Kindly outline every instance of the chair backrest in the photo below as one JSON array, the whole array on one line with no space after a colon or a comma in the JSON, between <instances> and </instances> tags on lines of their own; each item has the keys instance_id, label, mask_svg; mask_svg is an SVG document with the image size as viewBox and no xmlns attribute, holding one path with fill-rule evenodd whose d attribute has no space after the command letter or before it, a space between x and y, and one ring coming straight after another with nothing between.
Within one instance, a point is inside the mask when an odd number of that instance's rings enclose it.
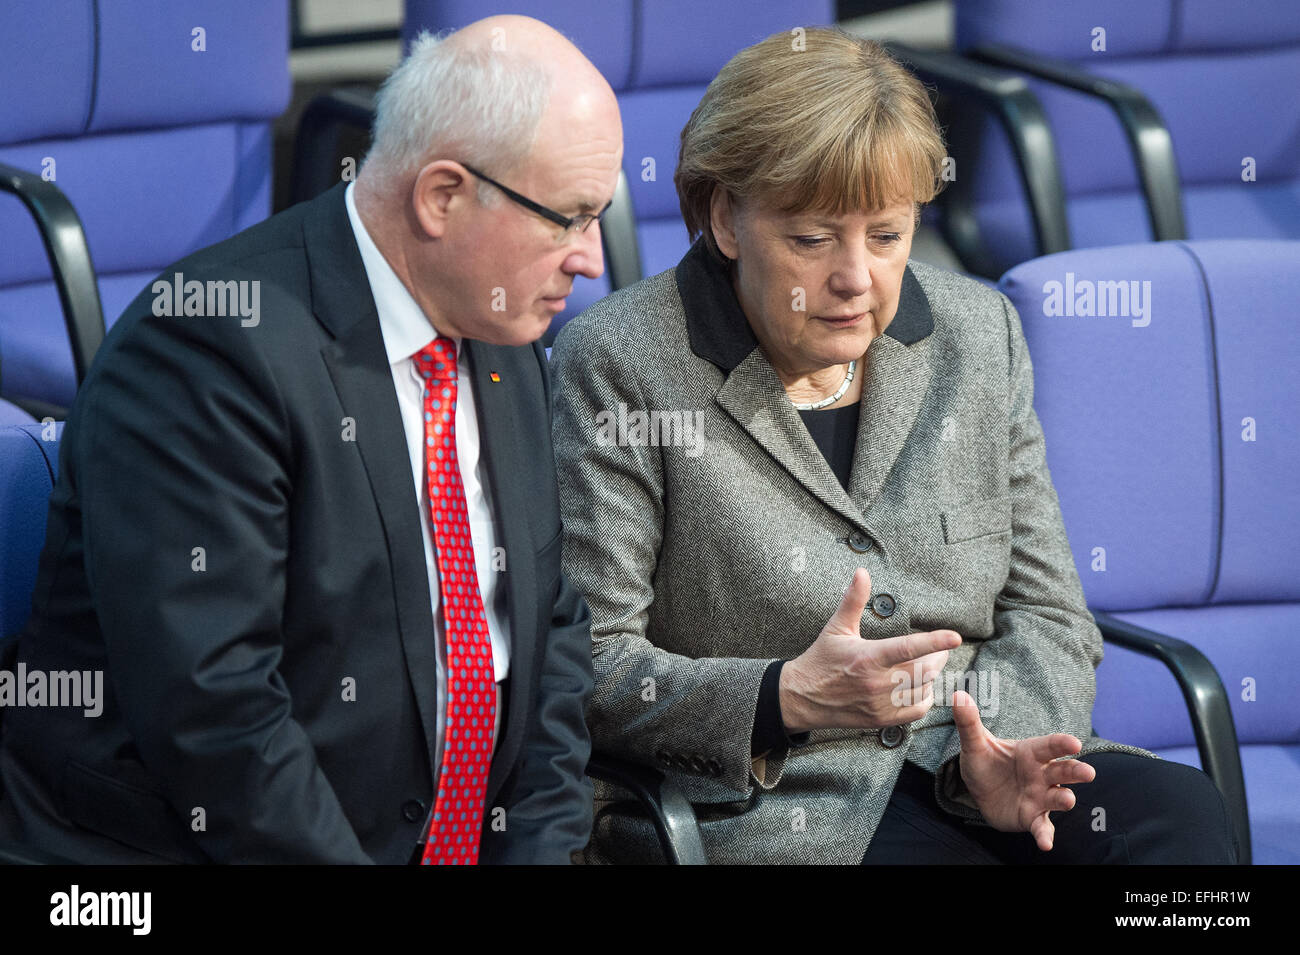
<instances>
[{"instance_id":1,"label":"chair backrest","mask_svg":"<svg viewBox=\"0 0 1300 955\"><path fill-rule=\"evenodd\" d=\"M77 0L16 0L6 5L4 38L0 47L0 161L52 179L69 197L82 219L98 277L105 318L110 324L146 283L171 262L263 219L270 211L271 120L285 108L289 97L287 0L136 0L130 4ZM17 199L0 196L0 339L3 343L3 392L71 405L75 379L62 313L39 234Z\"/></svg>"},{"instance_id":2,"label":"chair backrest","mask_svg":"<svg viewBox=\"0 0 1300 955\"><path fill-rule=\"evenodd\" d=\"M57 476L57 450L63 424L50 422L46 424L30 424L0 427L0 639L14 635L24 626L29 617L39 555L44 542L49 497Z\"/></svg>"},{"instance_id":3,"label":"chair backrest","mask_svg":"<svg viewBox=\"0 0 1300 955\"><path fill-rule=\"evenodd\" d=\"M1297 744L1300 728L1290 690L1300 678L1300 659L1289 649L1300 624L1300 436L1293 423L1300 407L1300 339L1294 329L1294 303L1300 295L1300 241L1209 240L1147 244L1065 252L1024 263L1008 272L999 283L1021 316L1034 367L1035 406L1046 437L1047 457L1079 575L1091 608L1115 612L1131 623L1190 642L1208 656L1225 684L1241 743ZM1194 744L1184 704L1162 664L1110 646L1099 672L1094 721L1098 733L1152 748Z\"/></svg>"},{"instance_id":4,"label":"chair backrest","mask_svg":"<svg viewBox=\"0 0 1300 955\"><path fill-rule=\"evenodd\" d=\"M767 0L742 4L721 0L613 0L593 6L588 0L523 0L495 3L478 0L407 0L404 36L408 43L420 31L456 28L483 17L500 13L520 13L545 21L574 41L606 78L618 96L624 132L623 170L629 183L644 276L674 267L690 246L673 182L682 130L714 75L737 51L773 33L804 26L831 24L834 20L834 0ZM610 291L608 273L596 281L578 277L565 311L553 321L553 330Z\"/></svg>"},{"instance_id":5,"label":"chair backrest","mask_svg":"<svg viewBox=\"0 0 1300 955\"><path fill-rule=\"evenodd\" d=\"M31 415L11 403L0 399L0 428L19 424L30 423L34 420Z\"/></svg>"},{"instance_id":6,"label":"chair backrest","mask_svg":"<svg viewBox=\"0 0 1300 955\"><path fill-rule=\"evenodd\" d=\"M1047 438L1047 456L1084 588L1093 609L1116 611L1245 603L1300 602L1300 434L1293 422L1300 405L1300 339L1294 332L1294 303L1300 295L1300 241L1209 240L1159 243L1073 251L1033 260L1010 270L999 283L1020 313L1035 369L1035 406Z\"/></svg>"},{"instance_id":7,"label":"chair backrest","mask_svg":"<svg viewBox=\"0 0 1300 955\"><path fill-rule=\"evenodd\" d=\"M1024 49L1135 87L1149 97L1170 131L1182 184L1187 233L1190 238L1300 238L1300 101L1294 93L1300 81L1300 5L1217 0L1096 0L1087 4L1045 3L1040 0L964 0L955 6L955 38L959 51L990 43ZM1114 113L1100 100L1031 80L1055 132L1074 245L1081 248L1150 240L1152 234L1130 149ZM980 121L956 135L973 141L972 188L979 227L1005 267L1034 255L1021 188L1004 134L992 121Z\"/></svg>"},{"instance_id":8,"label":"chair backrest","mask_svg":"<svg viewBox=\"0 0 1300 955\"><path fill-rule=\"evenodd\" d=\"M834 0L780 0L740 4L719 0L649 0L641 3L633 66L626 84L618 91L625 138L624 169L630 185L645 276L675 267L690 245L673 179L680 149L682 131L715 75L737 52L775 33L788 33L796 27L832 25L836 17Z\"/></svg>"}]
</instances>

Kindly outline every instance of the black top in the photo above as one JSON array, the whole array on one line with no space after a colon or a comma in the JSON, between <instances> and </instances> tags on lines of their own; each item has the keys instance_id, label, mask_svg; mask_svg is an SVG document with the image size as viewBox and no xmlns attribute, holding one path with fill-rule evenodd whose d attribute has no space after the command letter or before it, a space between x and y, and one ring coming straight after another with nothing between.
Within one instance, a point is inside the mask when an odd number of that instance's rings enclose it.
<instances>
[{"instance_id":1,"label":"black top","mask_svg":"<svg viewBox=\"0 0 1300 955\"><path fill-rule=\"evenodd\" d=\"M858 429L860 402L853 402L838 408L799 412L801 418L814 441L842 485L847 491Z\"/></svg>"},{"instance_id":2,"label":"black top","mask_svg":"<svg viewBox=\"0 0 1300 955\"><path fill-rule=\"evenodd\" d=\"M838 408L798 412L817 446L847 492L858 430L860 402L854 402ZM781 746L802 745L809 736L805 733L791 737L786 734L780 708L779 689L780 670L785 661L774 661L765 672L756 708L751 753L755 757Z\"/></svg>"}]
</instances>

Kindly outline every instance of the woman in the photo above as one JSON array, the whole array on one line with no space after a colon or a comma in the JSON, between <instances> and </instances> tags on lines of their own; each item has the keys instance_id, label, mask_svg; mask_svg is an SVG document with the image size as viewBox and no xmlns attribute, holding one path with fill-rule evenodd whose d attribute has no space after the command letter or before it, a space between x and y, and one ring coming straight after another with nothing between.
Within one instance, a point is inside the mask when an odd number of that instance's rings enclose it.
<instances>
[{"instance_id":1,"label":"woman","mask_svg":"<svg viewBox=\"0 0 1300 955\"><path fill-rule=\"evenodd\" d=\"M706 851L713 862L1142 861L1225 862L1235 850L1223 803L1208 776L1090 734L1101 639L1088 613L1066 539L1032 402L1032 372L1018 317L1004 296L970 279L907 260L920 208L936 194L945 149L922 85L877 46L837 31L809 29L802 49L781 33L739 53L716 77L684 130L675 183L694 246L677 267L608 297L565 327L552 355L556 384L555 442L565 531L564 570L590 602L596 687L588 713L595 749L664 768L696 806ZM599 810L589 859L634 862L659 858L653 831L623 802ZM1164 820L1144 816L1139 792L1156 801ZM1090 808L1095 801L1111 814L1100 830ZM1168 811L1186 810L1169 840ZM1180 807L1160 804L1177 791Z\"/></svg>"}]
</instances>

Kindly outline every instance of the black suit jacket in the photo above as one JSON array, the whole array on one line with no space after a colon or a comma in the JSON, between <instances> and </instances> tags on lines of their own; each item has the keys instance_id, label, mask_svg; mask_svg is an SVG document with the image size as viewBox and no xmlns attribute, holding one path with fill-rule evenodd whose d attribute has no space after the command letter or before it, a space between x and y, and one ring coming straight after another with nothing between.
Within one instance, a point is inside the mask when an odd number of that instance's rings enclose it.
<instances>
[{"instance_id":1,"label":"black suit jacket","mask_svg":"<svg viewBox=\"0 0 1300 955\"><path fill-rule=\"evenodd\" d=\"M31 618L17 651L28 670L103 670L105 704L98 718L73 708L14 708L2 715L0 834L77 861L408 862L432 806L436 708L435 636L417 505L401 419L374 303L339 187L173 265L162 279L260 281L260 321L247 327L239 317L156 317L148 288L112 328L76 398L63 438ZM487 790L481 862L567 862L589 837L592 808L584 709L593 685L588 618L584 601L560 574L561 530L550 438L550 384L542 347L502 347L466 340L486 462L504 551L512 648L508 696Z\"/></svg>"}]
</instances>

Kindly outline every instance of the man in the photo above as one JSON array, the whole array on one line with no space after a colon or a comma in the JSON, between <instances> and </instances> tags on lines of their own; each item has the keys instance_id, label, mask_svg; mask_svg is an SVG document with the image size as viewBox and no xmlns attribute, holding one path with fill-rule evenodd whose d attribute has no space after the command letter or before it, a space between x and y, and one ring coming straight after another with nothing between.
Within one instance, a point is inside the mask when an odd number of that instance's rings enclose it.
<instances>
[{"instance_id":1,"label":"man","mask_svg":"<svg viewBox=\"0 0 1300 955\"><path fill-rule=\"evenodd\" d=\"M508 16L482 20L446 38L422 37L379 94L374 147L353 186L337 188L176 264L129 306L100 351L67 422L31 621L17 652L27 671L104 671L105 701L97 719L70 708L9 710L0 755L0 836L80 862L567 862L589 837L592 793L583 773L591 745L582 717L592 684L587 608L560 573L560 524L549 434L550 388L540 338L578 274L597 277L603 268L596 217L613 193L621 160L621 127L613 91L572 44L538 20Z\"/></svg>"}]
</instances>

